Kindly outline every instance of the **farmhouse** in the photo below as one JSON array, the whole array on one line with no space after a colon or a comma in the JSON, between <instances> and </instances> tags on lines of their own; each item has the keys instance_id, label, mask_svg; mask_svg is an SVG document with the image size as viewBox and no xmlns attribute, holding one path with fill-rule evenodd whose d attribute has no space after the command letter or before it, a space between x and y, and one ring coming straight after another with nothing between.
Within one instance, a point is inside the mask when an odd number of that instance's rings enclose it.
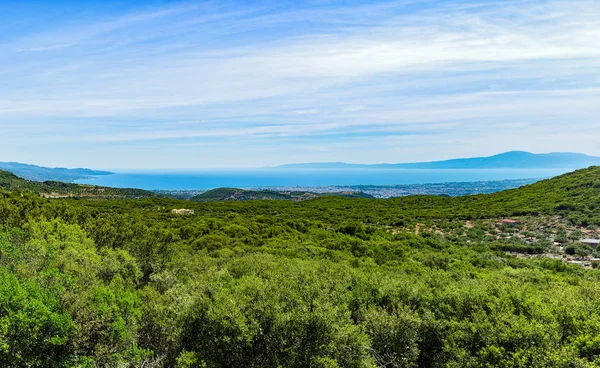
<instances>
[{"instance_id":1,"label":"farmhouse","mask_svg":"<svg viewBox=\"0 0 600 368\"><path fill-rule=\"evenodd\" d=\"M194 214L194 210L188 209L174 209L170 212L173 214L184 215L192 215Z\"/></svg>"},{"instance_id":2,"label":"farmhouse","mask_svg":"<svg viewBox=\"0 0 600 368\"><path fill-rule=\"evenodd\" d=\"M592 247L595 248L600 244L600 239L583 239L579 242L581 243Z\"/></svg>"}]
</instances>

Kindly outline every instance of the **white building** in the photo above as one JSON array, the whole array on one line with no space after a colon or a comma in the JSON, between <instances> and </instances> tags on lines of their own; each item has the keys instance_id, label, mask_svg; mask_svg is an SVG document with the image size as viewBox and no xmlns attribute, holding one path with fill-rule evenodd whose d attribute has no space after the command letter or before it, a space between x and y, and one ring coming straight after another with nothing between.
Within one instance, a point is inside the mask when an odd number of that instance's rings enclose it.
<instances>
[{"instance_id":1,"label":"white building","mask_svg":"<svg viewBox=\"0 0 600 368\"><path fill-rule=\"evenodd\" d=\"M582 239L580 242L583 244L590 246L594 248L596 248L599 244L600 246L600 239Z\"/></svg>"},{"instance_id":2,"label":"white building","mask_svg":"<svg viewBox=\"0 0 600 368\"><path fill-rule=\"evenodd\" d=\"M173 209L171 212L174 214L186 215L190 215L194 214L194 210L188 209Z\"/></svg>"}]
</instances>

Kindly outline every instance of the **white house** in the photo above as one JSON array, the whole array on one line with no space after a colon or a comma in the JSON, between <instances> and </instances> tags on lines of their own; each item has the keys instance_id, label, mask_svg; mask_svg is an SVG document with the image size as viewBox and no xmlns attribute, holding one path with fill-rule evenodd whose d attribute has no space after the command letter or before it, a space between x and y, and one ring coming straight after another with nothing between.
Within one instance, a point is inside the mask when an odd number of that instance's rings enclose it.
<instances>
[{"instance_id":1,"label":"white house","mask_svg":"<svg viewBox=\"0 0 600 368\"><path fill-rule=\"evenodd\" d=\"M171 211L173 214L186 215L190 215L194 214L194 210L188 209L174 209Z\"/></svg>"},{"instance_id":2,"label":"white house","mask_svg":"<svg viewBox=\"0 0 600 368\"><path fill-rule=\"evenodd\" d=\"M596 248L599 244L600 246L600 239L582 239L580 242L583 244L590 246L594 248Z\"/></svg>"}]
</instances>

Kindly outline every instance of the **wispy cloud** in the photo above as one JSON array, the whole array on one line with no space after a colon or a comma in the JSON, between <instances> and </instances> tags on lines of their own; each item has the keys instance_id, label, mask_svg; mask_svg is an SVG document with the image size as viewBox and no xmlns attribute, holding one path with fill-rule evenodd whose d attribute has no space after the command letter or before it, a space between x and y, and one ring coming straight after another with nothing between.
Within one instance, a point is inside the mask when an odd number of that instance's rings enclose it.
<instances>
[{"instance_id":1,"label":"wispy cloud","mask_svg":"<svg viewBox=\"0 0 600 368\"><path fill-rule=\"evenodd\" d=\"M223 165L235 165L241 153L255 160L257 165L282 163L291 159L285 148L317 141L322 160L347 160L344 145L360 148L362 161L403 161L413 159L416 151L397 147L384 152L397 157L381 157L382 152L355 143L359 141L373 143L377 139L389 142L416 134L427 159L454 153L445 143L472 140L489 141L495 137L511 137L517 129L524 147L516 147L510 142L474 145L472 155L513 148L540 150L571 144L560 137L567 131L572 139L588 139L600 113L600 81L597 72L600 68L600 3L593 1L547 1L415 2L409 1L346 5L337 2L311 3L293 7L268 3L245 6L227 2L184 3L138 8L99 7L97 12L62 14L61 22L46 23L33 7L27 15L35 25L19 28L0 38L0 125L9 143L0 148L0 156L17 157L26 146L31 152L24 160L41 151L41 146L59 141L76 151L75 142L87 142L100 152L110 152L95 161L104 166L121 165L113 159L124 153L110 143L151 147L160 142L162 150L178 155L176 144L202 144L221 137L232 154L218 158ZM144 165L145 159L131 157L126 166ZM187 159L183 166L203 166L203 162ZM588 153L600 154L600 146L585 147ZM260 154L268 142L270 155ZM543 133L545 142L532 142ZM439 153L430 147L447 147Z\"/></svg>"}]
</instances>

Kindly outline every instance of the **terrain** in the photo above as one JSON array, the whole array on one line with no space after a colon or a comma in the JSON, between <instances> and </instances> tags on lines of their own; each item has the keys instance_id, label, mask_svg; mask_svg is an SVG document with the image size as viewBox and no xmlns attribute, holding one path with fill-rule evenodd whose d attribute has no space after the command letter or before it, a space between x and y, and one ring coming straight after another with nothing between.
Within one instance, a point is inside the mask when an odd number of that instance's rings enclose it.
<instances>
[{"instance_id":1,"label":"terrain","mask_svg":"<svg viewBox=\"0 0 600 368\"><path fill-rule=\"evenodd\" d=\"M137 189L131 189L113 188L83 184L66 183L54 181L37 182L25 180L11 173L0 170L0 187L10 190L29 190L49 198L64 198L68 197L93 199L122 198L138 198L160 196L176 199L200 202L226 201L271 200L286 200L299 201L329 196L334 196L350 198L386 198L413 195L429 195L456 196L495 192L510 188L515 188L538 181L540 179L526 179L480 182L475 182L380 186L338 186L295 188L268 188L251 190L235 188L218 188L210 190L163 190L149 191Z\"/></svg>"},{"instance_id":2,"label":"terrain","mask_svg":"<svg viewBox=\"0 0 600 368\"><path fill-rule=\"evenodd\" d=\"M351 198L373 198L372 196L356 191L344 191L328 193L316 193L308 191L249 190L230 188L219 188L194 195L180 191L173 192L169 191L160 191L156 192L130 188L116 188L51 181L38 182L24 179L9 172L0 170L0 187L10 191L19 190L32 192L46 198L127 199L152 197L160 195L167 197L201 202L233 200L237 201L258 200L290 200L297 201L311 199L324 196L337 196Z\"/></svg>"},{"instance_id":3,"label":"terrain","mask_svg":"<svg viewBox=\"0 0 600 368\"><path fill-rule=\"evenodd\" d=\"M81 184L75 184L56 181L46 181L42 182L27 180L9 172L0 170L0 188L11 191L17 190L34 192L43 197L50 198L65 198L69 197L95 199L118 199L133 198L152 197L157 195L152 192L139 189L127 189L103 187Z\"/></svg>"},{"instance_id":4,"label":"terrain","mask_svg":"<svg viewBox=\"0 0 600 368\"><path fill-rule=\"evenodd\" d=\"M198 200L245 200L268 199L283 199L300 200L316 198L320 196L333 195L351 197L360 197L388 198L412 195L439 195L452 197L477 194L490 193L516 188L537 182L543 178L532 178L530 179L514 179L493 181L457 182L393 185L378 185L312 186L308 187L296 186L282 186L252 189L216 188L217 191L207 194L208 190L154 190L158 195L178 199L187 200L195 197ZM276 196L271 193L278 193Z\"/></svg>"},{"instance_id":5,"label":"terrain","mask_svg":"<svg viewBox=\"0 0 600 368\"><path fill-rule=\"evenodd\" d=\"M390 199L322 197L301 201L260 200L203 202L183 201L159 196L131 199L41 198L38 187L0 189L0 365L20 367L83 367L108 366L203 367L595 367L600 365L600 275L597 250L581 244L581 238L600 236L600 167L592 167L511 190L463 197L411 196ZM188 208L185 215L172 213L172 209Z\"/></svg>"},{"instance_id":6,"label":"terrain","mask_svg":"<svg viewBox=\"0 0 600 368\"><path fill-rule=\"evenodd\" d=\"M488 181L454 182L414 184L382 185L359 185L303 187L272 187L268 190L281 191L310 191L316 193L360 192L378 198L388 198L413 195L438 195L454 197L467 195L491 193L512 189L537 182L544 178L532 178L528 179L515 179Z\"/></svg>"},{"instance_id":7,"label":"terrain","mask_svg":"<svg viewBox=\"0 0 600 368\"><path fill-rule=\"evenodd\" d=\"M255 190L248 190L232 188L219 188L210 190L192 197L192 201L204 202L230 200L240 200L244 201L249 200L289 200L298 201L316 198L326 196L336 196L350 198L375 198L370 195L357 191L318 193L307 191L295 191Z\"/></svg>"},{"instance_id":8,"label":"terrain","mask_svg":"<svg viewBox=\"0 0 600 368\"><path fill-rule=\"evenodd\" d=\"M278 166L277 168L366 168L413 169L519 169L534 168L538 169L547 168L568 168L572 169L583 168L595 165L600 165L600 157L589 156L584 154L574 153L557 153L537 154L521 151L511 151L487 157L463 158L440 161L408 163L385 164L353 164L340 162L330 163L319 163L289 164Z\"/></svg>"}]
</instances>

